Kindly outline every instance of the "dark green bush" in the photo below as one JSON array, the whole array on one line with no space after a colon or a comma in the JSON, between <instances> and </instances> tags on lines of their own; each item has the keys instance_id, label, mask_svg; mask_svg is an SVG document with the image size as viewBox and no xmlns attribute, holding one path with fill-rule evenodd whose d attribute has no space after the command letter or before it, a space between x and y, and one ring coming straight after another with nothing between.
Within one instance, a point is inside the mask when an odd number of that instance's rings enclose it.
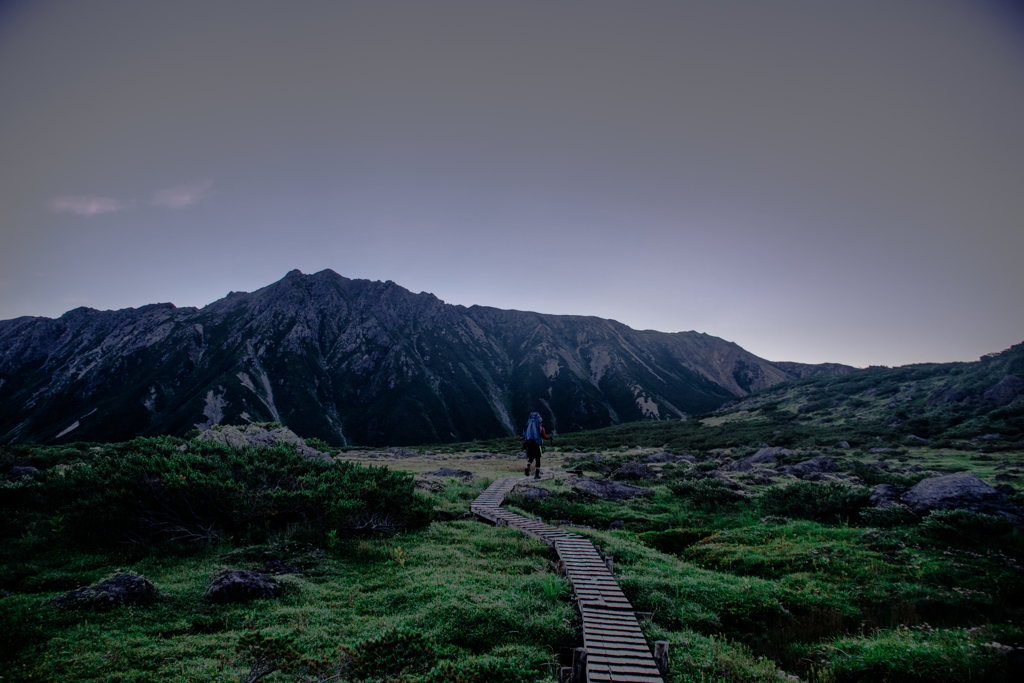
<instances>
[{"instance_id":1,"label":"dark green bush","mask_svg":"<svg viewBox=\"0 0 1024 683\"><path fill-rule=\"evenodd\" d=\"M863 508L860 513L862 521L869 526L884 528L916 524L921 520L908 508L901 505L893 505L883 508Z\"/></svg>"},{"instance_id":2,"label":"dark green bush","mask_svg":"<svg viewBox=\"0 0 1024 683\"><path fill-rule=\"evenodd\" d=\"M973 544L1008 534L1014 529L1014 523L1008 518L977 513L961 509L932 511L922 522L920 526L921 533L929 537L949 543L964 544Z\"/></svg>"},{"instance_id":3,"label":"dark green bush","mask_svg":"<svg viewBox=\"0 0 1024 683\"><path fill-rule=\"evenodd\" d=\"M758 499L762 513L823 521L856 518L867 503L870 493L867 489L853 487L837 482L811 482L799 481L783 487L776 486L770 487L762 492Z\"/></svg>"},{"instance_id":4,"label":"dark green bush","mask_svg":"<svg viewBox=\"0 0 1024 683\"><path fill-rule=\"evenodd\" d=\"M422 632L399 629L389 631L377 638L366 640L355 646L351 652L354 658L351 672L355 678L369 678L373 680L389 680L403 674L409 674L426 670L436 657L434 644L427 639Z\"/></svg>"},{"instance_id":5,"label":"dark green bush","mask_svg":"<svg viewBox=\"0 0 1024 683\"><path fill-rule=\"evenodd\" d=\"M141 542L149 539L218 541L230 538L260 540L256 537L296 523L357 533L394 530L427 523L430 503L415 493L412 475L374 467L304 458L291 446L237 449L208 442L189 442L187 450L179 451L180 441L162 438L140 439L110 447L88 461L77 461L69 467L47 469L15 485L17 495L5 496L0 505L0 518L22 518L30 511L47 534L56 533L51 520L60 519L59 533L69 540L93 543ZM11 529L12 524L0 524L0 529Z\"/></svg>"},{"instance_id":6,"label":"dark green bush","mask_svg":"<svg viewBox=\"0 0 1024 683\"><path fill-rule=\"evenodd\" d=\"M638 534L638 539L645 544L667 554L678 554L700 541L709 536L712 532L702 529L679 528L665 531L658 531L646 532Z\"/></svg>"},{"instance_id":7,"label":"dark green bush","mask_svg":"<svg viewBox=\"0 0 1024 683\"><path fill-rule=\"evenodd\" d=\"M669 484L670 490L676 495L682 497L695 504L701 506L715 505L735 503L744 497L730 488L727 482L721 479L708 477L704 479L675 481Z\"/></svg>"}]
</instances>

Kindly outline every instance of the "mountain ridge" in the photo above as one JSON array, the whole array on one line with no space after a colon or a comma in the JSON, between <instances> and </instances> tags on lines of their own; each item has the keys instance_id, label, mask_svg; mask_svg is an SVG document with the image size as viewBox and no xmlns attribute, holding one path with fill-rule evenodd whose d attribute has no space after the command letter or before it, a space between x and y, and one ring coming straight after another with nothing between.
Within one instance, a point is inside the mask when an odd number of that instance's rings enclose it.
<instances>
[{"instance_id":1,"label":"mountain ridge","mask_svg":"<svg viewBox=\"0 0 1024 683\"><path fill-rule=\"evenodd\" d=\"M110 312L78 307L55 319L28 316L0 322L0 441L121 440L144 434L177 433L229 422L279 421L330 443L376 445L472 440L513 433L529 412L537 409L554 429L575 431L642 419L678 419L809 372L840 374L854 368L783 363L781 367L747 352L738 345L704 333L639 331L613 320L447 304L429 292L415 294L395 283L346 278L328 269L308 276L294 269L280 280L252 292L234 292L201 308L162 303Z\"/></svg>"}]
</instances>

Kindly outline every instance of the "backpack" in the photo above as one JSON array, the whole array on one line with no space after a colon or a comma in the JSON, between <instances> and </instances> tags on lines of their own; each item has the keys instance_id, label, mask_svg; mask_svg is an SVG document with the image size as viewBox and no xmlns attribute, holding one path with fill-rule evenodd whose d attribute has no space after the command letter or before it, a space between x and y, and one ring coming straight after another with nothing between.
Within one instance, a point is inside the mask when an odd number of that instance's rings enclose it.
<instances>
[{"instance_id":1,"label":"backpack","mask_svg":"<svg viewBox=\"0 0 1024 683\"><path fill-rule=\"evenodd\" d=\"M542 444L541 429L541 416L535 412L530 415L527 427L523 434L525 441L529 443Z\"/></svg>"}]
</instances>

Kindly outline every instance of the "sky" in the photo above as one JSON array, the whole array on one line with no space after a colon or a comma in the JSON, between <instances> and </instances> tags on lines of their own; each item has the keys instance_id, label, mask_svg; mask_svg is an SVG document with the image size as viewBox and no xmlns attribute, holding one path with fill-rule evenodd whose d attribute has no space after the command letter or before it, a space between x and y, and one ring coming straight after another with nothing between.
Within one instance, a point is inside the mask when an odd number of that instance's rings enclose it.
<instances>
[{"instance_id":1,"label":"sky","mask_svg":"<svg viewBox=\"0 0 1024 683\"><path fill-rule=\"evenodd\" d=\"M706 331L770 360L878 365L970 360L1024 341L1024 15L1014 3L978 0L695 1L347 1L0 2L0 320L26 315L56 317L78 305L108 310L169 301L178 306L203 306L233 291L254 291L295 269L394 282L451 303L611 318L638 329Z\"/></svg>"}]
</instances>

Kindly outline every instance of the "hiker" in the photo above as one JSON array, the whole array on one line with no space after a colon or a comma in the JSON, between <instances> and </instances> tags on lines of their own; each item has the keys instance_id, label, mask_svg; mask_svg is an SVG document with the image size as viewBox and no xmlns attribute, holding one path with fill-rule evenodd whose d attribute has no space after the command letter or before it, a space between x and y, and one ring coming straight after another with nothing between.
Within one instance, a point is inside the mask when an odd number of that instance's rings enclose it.
<instances>
[{"instance_id":1,"label":"hiker","mask_svg":"<svg viewBox=\"0 0 1024 683\"><path fill-rule=\"evenodd\" d=\"M536 463L535 478L540 479L540 473L541 444L543 439L547 439L553 442L553 435L548 435L542 425L542 419L538 412L532 412L529 418L527 426L523 433L524 441L524 445L527 455L527 464L525 470L526 477L529 477L531 464L535 459Z\"/></svg>"}]
</instances>

